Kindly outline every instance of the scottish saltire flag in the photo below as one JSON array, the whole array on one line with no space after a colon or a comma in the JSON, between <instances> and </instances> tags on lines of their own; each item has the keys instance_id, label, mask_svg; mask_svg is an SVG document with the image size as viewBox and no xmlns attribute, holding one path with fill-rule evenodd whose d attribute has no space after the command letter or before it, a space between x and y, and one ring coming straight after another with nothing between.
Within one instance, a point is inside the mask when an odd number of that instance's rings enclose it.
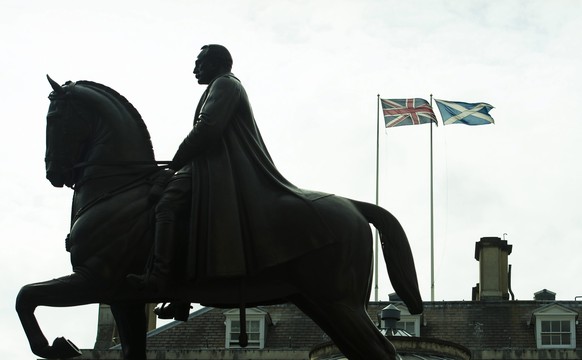
<instances>
[{"instance_id":1,"label":"scottish saltire flag","mask_svg":"<svg viewBox=\"0 0 582 360\"><path fill-rule=\"evenodd\" d=\"M422 124L431 122L431 121L438 125L436 118L431 106L426 100L418 98L413 98L409 99L381 99L382 108L386 127L393 127L397 126Z\"/></svg>"},{"instance_id":2,"label":"scottish saltire flag","mask_svg":"<svg viewBox=\"0 0 582 360\"><path fill-rule=\"evenodd\" d=\"M444 125L459 123L470 125L478 125L495 123L493 119L489 114L489 111L494 107L486 103L469 103L454 101L447 101L435 99L443 120Z\"/></svg>"}]
</instances>

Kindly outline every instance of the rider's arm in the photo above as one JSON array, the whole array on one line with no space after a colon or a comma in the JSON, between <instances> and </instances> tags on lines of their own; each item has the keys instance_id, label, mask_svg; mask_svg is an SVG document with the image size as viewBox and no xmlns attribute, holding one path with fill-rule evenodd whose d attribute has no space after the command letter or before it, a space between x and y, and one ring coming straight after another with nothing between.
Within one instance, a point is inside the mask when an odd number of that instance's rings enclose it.
<instances>
[{"instance_id":1,"label":"rider's arm","mask_svg":"<svg viewBox=\"0 0 582 360\"><path fill-rule=\"evenodd\" d=\"M241 92L241 86L238 81L230 77L223 76L215 80L210 86L209 92L193 128L186 138L184 139L174 157L170 167L177 170L194 158L198 154L218 142L222 138L223 132L228 123L232 118L239 105Z\"/></svg>"}]
</instances>

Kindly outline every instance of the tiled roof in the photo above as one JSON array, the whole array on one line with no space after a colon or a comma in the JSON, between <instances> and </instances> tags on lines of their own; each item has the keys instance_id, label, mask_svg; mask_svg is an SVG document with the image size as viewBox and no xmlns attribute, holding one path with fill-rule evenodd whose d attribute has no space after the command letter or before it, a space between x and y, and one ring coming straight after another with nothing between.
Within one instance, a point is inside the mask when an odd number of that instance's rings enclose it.
<instances>
[{"instance_id":1,"label":"tiled roof","mask_svg":"<svg viewBox=\"0 0 582 360\"><path fill-rule=\"evenodd\" d=\"M485 349L536 348L535 325L532 321L532 313L552 303L556 303L579 314L582 313L582 301L499 301L458 301L424 302L424 310L420 332L421 337L435 338L453 342L471 349ZM371 303L368 310L372 319L376 320L376 314L389 303ZM577 340L577 348L582 347L582 324L577 324L576 328Z\"/></svg>"},{"instance_id":2,"label":"tiled roof","mask_svg":"<svg viewBox=\"0 0 582 360\"><path fill-rule=\"evenodd\" d=\"M456 343L471 349L517 349L522 348L535 349L535 325L531 323L532 313L550 303L546 301L493 301L489 302L469 301L425 302L420 333L421 337L439 339ZM225 348L225 309L205 308L191 314L188 323L174 322L150 332L148 339L148 349L212 349ZM273 323L268 326L265 349L296 349L308 350L329 340L316 324L292 304L266 306L259 308L269 314ZM368 309L371 319L377 323L377 314L390 302L370 302ZM555 301L560 305L578 313L582 313L582 302L574 301ZM582 348L582 323L576 326L577 348Z\"/></svg>"},{"instance_id":3,"label":"tiled roof","mask_svg":"<svg viewBox=\"0 0 582 360\"><path fill-rule=\"evenodd\" d=\"M148 349L197 349L204 348L209 349L224 348L226 331L224 309L212 308L204 308L191 314L187 322L173 322L148 333ZM270 315L271 323L268 327L265 348L276 349L299 349L308 350L317 345L330 339L314 322L293 305L288 304L259 307Z\"/></svg>"}]
</instances>

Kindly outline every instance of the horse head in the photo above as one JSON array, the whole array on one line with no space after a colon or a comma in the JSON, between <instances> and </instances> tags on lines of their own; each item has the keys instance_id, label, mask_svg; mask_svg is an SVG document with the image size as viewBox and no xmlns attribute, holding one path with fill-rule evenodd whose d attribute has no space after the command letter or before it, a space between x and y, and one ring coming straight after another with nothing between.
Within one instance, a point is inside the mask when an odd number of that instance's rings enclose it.
<instances>
[{"instance_id":1,"label":"horse head","mask_svg":"<svg viewBox=\"0 0 582 360\"><path fill-rule=\"evenodd\" d=\"M146 159L153 159L153 152L149 134L138 112L125 98L106 86L88 81L67 82L62 86L46 75L53 90L49 96L50 103L47 115L45 164L46 168L46 176L53 186L58 187L66 186L72 187L79 182L85 171L82 165L90 162L124 160L133 158Z\"/></svg>"},{"instance_id":2,"label":"horse head","mask_svg":"<svg viewBox=\"0 0 582 360\"><path fill-rule=\"evenodd\" d=\"M79 124L78 118L82 116L78 109L79 104L75 97L75 83L69 82L62 86L57 83L46 75L53 89L49 96L50 103L47 115L46 138L46 152L45 156L46 176L53 186L58 187L65 185L69 187L73 186L75 182L74 171L74 165L80 161L81 152L80 149L85 134L86 128L80 127L74 128L74 124Z\"/></svg>"}]
</instances>

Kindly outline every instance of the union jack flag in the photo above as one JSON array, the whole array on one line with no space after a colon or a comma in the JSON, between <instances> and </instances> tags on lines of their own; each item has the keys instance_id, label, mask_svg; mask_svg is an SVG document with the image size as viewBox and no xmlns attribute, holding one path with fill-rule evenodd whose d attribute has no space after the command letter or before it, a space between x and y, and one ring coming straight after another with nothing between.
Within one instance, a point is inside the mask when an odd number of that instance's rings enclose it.
<instances>
[{"instance_id":1,"label":"union jack flag","mask_svg":"<svg viewBox=\"0 0 582 360\"><path fill-rule=\"evenodd\" d=\"M426 100L418 98L413 98L409 99L381 99L382 108L386 127L391 127L407 125L412 125L428 123L432 121L438 126L437 120L432 108Z\"/></svg>"}]
</instances>

